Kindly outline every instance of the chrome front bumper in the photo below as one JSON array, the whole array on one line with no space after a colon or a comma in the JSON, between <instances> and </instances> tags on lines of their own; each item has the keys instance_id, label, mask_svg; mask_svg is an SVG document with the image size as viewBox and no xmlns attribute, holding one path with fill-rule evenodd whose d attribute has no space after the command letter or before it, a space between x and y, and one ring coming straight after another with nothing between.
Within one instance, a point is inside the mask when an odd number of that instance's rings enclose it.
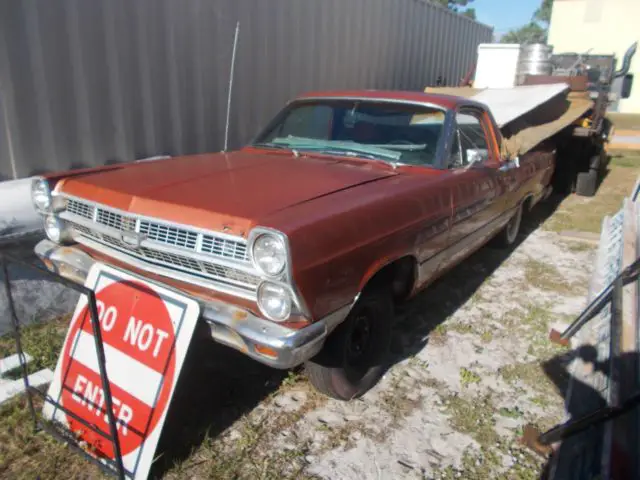
<instances>
[{"instance_id":1,"label":"chrome front bumper","mask_svg":"<svg viewBox=\"0 0 640 480\"><path fill-rule=\"evenodd\" d=\"M258 317L244 309L225 302L206 300L189 295L201 305L201 317L209 325L213 339L242 352L261 363L280 369L288 369L298 365L311 358L320 351L328 334L345 319L351 306L344 307L324 318L304 328L295 330ZM43 240L35 246L35 252L48 269L68 279L83 284L90 269L97 262L90 255L76 248L60 246L48 240ZM163 287L173 289L184 295L185 293L163 283Z\"/></svg>"}]
</instances>

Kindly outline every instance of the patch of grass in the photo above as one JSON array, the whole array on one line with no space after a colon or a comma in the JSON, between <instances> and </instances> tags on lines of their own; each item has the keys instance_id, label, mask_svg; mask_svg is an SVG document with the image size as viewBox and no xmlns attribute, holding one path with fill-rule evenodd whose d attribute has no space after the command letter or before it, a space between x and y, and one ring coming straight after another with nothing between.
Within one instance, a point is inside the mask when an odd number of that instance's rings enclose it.
<instances>
[{"instance_id":1,"label":"patch of grass","mask_svg":"<svg viewBox=\"0 0 640 480\"><path fill-rule=\"evenodd\" d=\"M577 294L576 287L567 278L563 277L555 266L549 264L532 258L528 258L524 265L525 273L525 282L529 285L544 290L554 291L563 294Z\"/></svg>"},{"instance_id":2,"label":"patch of grass","mask_svg":"<svg viewBox=\"0 0 640 480\"><path fill-rule=\"evenodd\" d=\"M551 403L547 397L540 395L538 395L530 399L531 403L532 403L542 408L548 408L551 404Z\"/></svg>"},{"instance_id":3,"label":"patch of grass","mask_svg":"<svg viewBox=\"0 0 640 480\"><path fill-rule=\"evenodd\" d=\"M455 429L463 433L470 434L481 446L491 446L497 441L498 436L494 429L495 421L493 414L495 409L489 395L468 400L458 395L452 395L445 399L446 412L450 415L450 422Z\"/></svg>"},{"instance_id":4,"label":"patch of grass","mask_svg":"<svg viewBox=\"0 0 640 480\"><path fill-rule=\"evenodd\" d=\"M629 196L640 171L640 164L634 165L634 159L639 154L635 153L613 158L609 166L609 172L599 187L595 196L590 198L571 195L565 198L554 214L544 225L545 229L559 232L564 230L600 233L602 221L605 216L615 214L622 206L622 202L625 197Z\"/></svg>"},{"instance_id":5,"label":"patch of grass","mask_svg":"<svg viewBox=\"0 0 640 480\"><path fill-rule=\"evenodd\" d=\"M380 408L391 416L393 426L399 425L401 421L409 415L422 404L422 398L411 391L410 387L401 384L402 377L398 375L392 379L391 385L381 393L379 404Z\"/></svg>"},{"instance_id":6,"label":"patch of grass","mask_svg":"<svg viewBox=\"0 0 640 480\"><path fill-rule=\"evenodd\" d=\"M637 155L615 155L611 157L609 164L610 167L633 168L640 168L640 155L636 154Z\"/></svg>"},{"instance_id":7,"label":"patch of grass","mask_svg":"<svg viewBox=\"0 0 640 480\"><path fill-rule=\"evenodd\" d=\"M429 339L436 344L445 344L448 331L448 327L444 323L440 323L431 331L429 335Z\"/></svg>"},{"instance_id":8,"label":"patch of grass","mask_svg":"<svg viewBox=\"0 0 640 480\"><path fill-rule=\"evenodd\" d=\"M302 383L306 381L306 377L299 371L290 371L285 379L281 382L281 388L288 388L293 387Z\"/></svg>"},{"instance_id":9,"label":"patch of grass","mask_svg":"<svg viewBox=\"0 0 640 480\"><path fill-rule=\"evenodd\" d=\"M491 343L493 339L493 334L490 330L486 330L482 332L481 337L480 337L482 342L486 344L489 343Z\"/></svg>"},{"instance_id":10,"label":"patch of grass","mask_svg":"<svg viewBox=\"0 0 640 480\"><path fill-rule=\"evenodd\" d=\"M520 381L526 384L540 394L551 395L558 395L555 385L549 379L538 362L530 362L526 363L518 363L502 367L498 372L506 382L514 384Z\"/></svg>"},{"instance_id":11,"label":"patch of grass","mask_svg":"<svg viewBox=\"0 0 640 480\"><path fill-rule=\"evenodd\" d=\"M21 342L23 351L29 354L33 359L28 365L29 372L34 372L46 368L54 370L61 351L70 320L70 316L66 316L44 323L38 323L21 328ZM12 333L0 338L0 359L15 353L16 353L14 334ZM20 371L15 371L13 377L22 375Z\"/></svg>"},{"instance_id":12,"label":"patch of grass","mask_svg":"<svg viewBox=\"0 0 640 480\"><path fill-rule=\"evenodd\" d=\"M501 407L498 413L502 416L509 418L520 418L523 416L523 412L517 407L511 408Z\"/></svg>"},{"instance_id":13,"label":"patch of grass","mask_svg":"<svg viewBox=\"0 0 640 480\"><path fill-rule=\"evenodd\" d=\"M458 332L456 333L465 334L470 334L474 333L474 327L472 324L466 323L455 323L449 326L449 331Z\"/></svg>"},{"instance_id":14,"label":"patch of grass","mask_svg":"<svg viewBox=\"0 0 640 480\"><path fill-rule=\"evenodd\" d=\"M476 373L464 367L460 369L460 381L463 387L467 387L471 384L475 384L481 382L481 377Z\"/></svg>"},{"instance_id":15,"label":"patch of grass","mask_svg":"<svg viewBox=\"0 0 640 480\"><path fill-rule=\"evenodd\" d=\"M596 250L597 246L586 242L575 241L571 241L564 244L569 251L573 253L580 253L592 251Z\"/></svg>"},{"instance_id":16,"label":"patch of grass","mask_svg":"<svg viewBox=\"0 0 640 480\"><path fill-rule=\"evenodd\" d=\"M0 477L17 479L52 478L105 478L98 469L78 455L72 452L64 445L45 432L34 433L32 418L28 406L26 396L20 396L0 406ZM42 403L36 398L35 406L37 411L41 411Z\"/></svg>"}]
</instances>

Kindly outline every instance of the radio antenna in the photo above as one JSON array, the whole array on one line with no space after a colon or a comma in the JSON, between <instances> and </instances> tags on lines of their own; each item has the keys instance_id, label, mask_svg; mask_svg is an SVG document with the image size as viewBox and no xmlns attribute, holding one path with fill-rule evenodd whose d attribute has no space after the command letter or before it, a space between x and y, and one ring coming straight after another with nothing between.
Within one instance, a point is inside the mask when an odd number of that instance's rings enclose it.
<instances>
[{"instance_id":1,"label":"radio antenna","mask_svg":"<svg viewBox=\"0 0 640 480\"><path fill-rule=\"evenodd\" d=\"M240 22L237 22L235 32L232 55L230 71L229 83L228 88L227 111L226 116L225 135L224 140L224 152L228 151L228 143L230 122L231 106L233 85L234 77L236 56L239 34Z\"/></svg>"}]
</instances>

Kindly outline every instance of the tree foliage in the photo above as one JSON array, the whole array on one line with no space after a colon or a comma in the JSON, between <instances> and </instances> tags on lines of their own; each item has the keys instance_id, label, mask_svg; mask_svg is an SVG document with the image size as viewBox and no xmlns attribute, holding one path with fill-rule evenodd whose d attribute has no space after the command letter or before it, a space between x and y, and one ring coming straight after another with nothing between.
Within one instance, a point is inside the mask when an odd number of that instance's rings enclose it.
<instances>
[{"instance_id":1,"label":"tree foliage","mask_svg":"<svg viewBox=\"0 0 640 480\"><path fill-rule=\"evenodd\" d=\"M475 9L466 7L474 0L431 0L438 4L455 12L461 13L466 16L475 20L476 18L476 13Z\"/></svg>"},{"instance_id":2,"label":"tree foliage","mask_svg":"<svg viewBox=\"0 0 640 480\"><path fill-rule=\"evenodd\" d=\"M499 40L503 43L518 43L523 44L546 43L547 40L548 28L550 22L553 2L553 0L543 0L540 6L535 12L530 22L522 27L510 31Z\"/></svg>"},{"instance_id":3,"label":"tree foliage","mask_svg":"<svg viewBox=\"0 0 640 480\"><path fill-rule=\"evenodd\" d=\"M553 0L543 0L541 5L534 14L533 20L547 25L550 23L551 17L552 12Z\"/></svg>"},{"instance_id":4,"label":"tree foliage","mask_svg":"<svg viewBox=\"0 0 640 480\"><path fill-rule=\"evenodd\" d=\"M524 44L545 43L547 36L547 30L534 21L517 29L509 31L509 32L500 38L501 43L515 43Z\"/></svg>"}]
</instances>

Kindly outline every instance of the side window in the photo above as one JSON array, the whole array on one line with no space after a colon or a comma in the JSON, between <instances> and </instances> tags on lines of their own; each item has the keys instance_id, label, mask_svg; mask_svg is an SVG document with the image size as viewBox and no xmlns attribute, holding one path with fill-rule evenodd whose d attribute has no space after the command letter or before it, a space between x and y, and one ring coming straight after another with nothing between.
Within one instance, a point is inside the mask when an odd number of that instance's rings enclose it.
<instances>
[{"instance_id":1,"label":"side window","mask_svg":"<svg viewBox=\"0 0 640 480\"><path fill-rule=\"evenodd\" d=\"M469 113L456 113L456 121L458 129L459 144L461 161L461 166L467 166L473 163L481 163L486 162L489 158L489 145L480 120L476 115Z\"/></svg>"}]
</instances>

